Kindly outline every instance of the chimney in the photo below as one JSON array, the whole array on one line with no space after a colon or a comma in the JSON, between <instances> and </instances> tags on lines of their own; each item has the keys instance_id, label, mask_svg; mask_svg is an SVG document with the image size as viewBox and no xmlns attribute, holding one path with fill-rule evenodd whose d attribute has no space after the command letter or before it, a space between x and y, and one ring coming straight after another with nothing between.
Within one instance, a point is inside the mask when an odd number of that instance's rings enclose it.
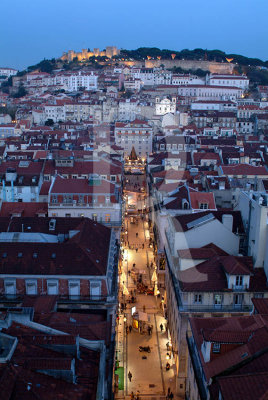
<instances>
[{"instance_id":1,"label":"chimney","mask_svg":"<svg viewBox=\"0 0 268 400\"><path fill-rule=\"evenodd\" d=\"M230 214L226 214L222 215L222 223L228 230L232 232L233 228L233 216Z\"/></svg>"}]
</instances>

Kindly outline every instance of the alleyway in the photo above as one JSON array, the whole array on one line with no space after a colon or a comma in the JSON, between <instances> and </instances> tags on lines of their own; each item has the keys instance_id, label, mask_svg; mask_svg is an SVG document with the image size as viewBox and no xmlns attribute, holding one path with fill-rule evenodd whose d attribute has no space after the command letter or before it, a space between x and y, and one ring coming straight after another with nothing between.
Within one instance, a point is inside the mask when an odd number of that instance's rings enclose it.
<instances>
[{"instance_id":1,"label":"alleyway","mask_svg":"<svg viewBox=\"0 0 268 400\"><path fill-rule=\"evenodd\" d=\"M146 193L141 192L142 183L145 179L144 175L128 176L128 181L125 187L126 204L131 205L125 218L124 229L121 240L122 261L120 271L120 280L119 299L120 311L117 329L117 355L118 365L123 368L124 381L116 394L116 398L130 398L132 392L140 397L159 399L165 399L169 387L175 396L175 385L174 372L171 360L167 360L167 352L168 335L166 331L166 321L163 315L161 303L163 288L155 287L155 261L152 243L153 235L150 231L146 209ZM139 351L139 346L150 346L151 353ZM166 362L171 364L170 370L166 371ZM128 376L129 370L132 375L131 382ZM137 206L133 210L133 204ZM159 289L157 297L156 289ZM161 323L163 332L160 328ZM151 327L151 335L149 331Z\"/></svg>"}]
</instances>

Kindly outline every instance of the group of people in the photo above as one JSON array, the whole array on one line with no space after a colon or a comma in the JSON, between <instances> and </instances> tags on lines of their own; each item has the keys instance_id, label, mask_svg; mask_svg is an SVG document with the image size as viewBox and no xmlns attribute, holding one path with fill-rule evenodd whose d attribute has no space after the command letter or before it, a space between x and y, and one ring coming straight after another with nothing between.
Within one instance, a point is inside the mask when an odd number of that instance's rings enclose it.
<instances>
[{"instance_id":1,"label":"group of people","mask_svg":"<svg viewBox=\"0 0 268 400\"><path fill-rule=\"evenodd\" d=\"M135 396L133 390L131 393L131 400L139 400L140 398L140 393L137 389L136 395Z\"/></svg>"},{"instance_id":2,"label":"group of people","mask_svg":"<svg viewBox=\"0 0 268 400\"><path fill-rule=\"evenodd\" d=\"M173 400L174 396L173 392L171 390L169 386L166 398L167 400L171 399L169 400Z\"/></svg>"},{"instance_id":3,"label":"group of people","mask_svg":"<svg viewBox=\"0 0 268 400\"><path fill-rule=\"evenodd\" d=\"M126 334L131 333L132 329L132 326L130 325L128 326L126 326Z\"/></svg>"}]
</instances>

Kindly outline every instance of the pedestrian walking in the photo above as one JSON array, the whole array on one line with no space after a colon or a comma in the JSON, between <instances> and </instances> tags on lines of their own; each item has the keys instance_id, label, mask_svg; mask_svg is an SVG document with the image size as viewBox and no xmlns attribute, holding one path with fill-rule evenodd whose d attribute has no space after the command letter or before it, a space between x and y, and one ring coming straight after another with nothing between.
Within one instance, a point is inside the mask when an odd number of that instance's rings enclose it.
<instances>
[{"instance_id":1,"label":"pedestrian walking","mask_svg":"<svg viewBox=\"0 0 268 400\"><path fill-rule=\"evenodd\" d=\"M129 332L130 334L132 330L132 326L130 325L129 325Z\"/></svg>"},{"instance_id":2,"label":"pedestrian walking","mask_svg":"<svg viewBox=\"0 0 268 400\"><path fill-rule=\"evenodd\" d=\"M169 399L172 400L173 400L174 397L173 392L170 392Z\"/></svg>"},{"instance_id":3,"label":"pedestrian walking","mask_svg":"<svg viewBox=\"0 0 268 400\"><path fill-rule=\"evenodd\" d=\"M140 394L139 390L137 390L136 395L136 396L135 400L139 400L140 398Z\"/></svg>"},{"instance_id":4,"label":"pedestrian walking","mask_svg":"<svg viewBox=\"0 0 268 400\"><path fill-rule=\"evenodd\" d=\"M166 345L167 351L169 351L169 342L167 342Z\"/></svg>"},{"instance_id":5,"label":"pedestrian walking","mask_svg":"<svg viewBox=\"0 0 268 400\"><path fill-rule=\"evenodd\" d=\"M148 332L149 337L150 335L150 326L149 325L147 330Z\"/></svg>"},{"instance_id":6,"label":"pedestrian walking","mask_svg":"<svg viewBox=\"0 0 268 400\"><path fill-rule=\"evenodd\" d=\"M136 248L136 254L138 252L138 248Z\"/></svg>"},{"instance_id":7,"label":"pedestrian walking","mask_svg":"<svg viewBox=\"0 0 268 400\"><path fill-rule=\"evenodd\" d=\"M144 249L144 242L142 245L142 249Z\"/></svg>"},{"instance_id":8,"label":"pedestrian walking","mask_svg":"<svg viewBox=\"0 0 268 400\"><path fill-rule=\"evenodd\" d=\"M126 326L126 334L130 333L129 332L129 328L130 327Z\"/></svg>"},{"instance_id":9,"label":"pedestrian walking","mask_svg":"<svg viewBox=\"0 0 268 400\"><path fill-rule=\"evenodd\" d=\"M170 394L171 390L169 386L168 388L168 390L167 394L166 399L169 399Z\"/></svg>"},{"instance_id":10,"label":"pedestrian walking","mask_svg":"<svg viewBox=\"0 0 268 400\"><path fill-rule=\"evenodd\" d=\"M164 328L162 323L161 322L160 327L161 333L163 331L163 327Z\"/></svg>"},{"instance_id":11,"label":"pedestrian walking","mask_svg":"<svg viewBox=\"0 0 268 400\"><path fill-rule=\"evenodd\" d=\"M144 304L143 306L143 312L145 313L146 312L146 308Z\"/></svg>"},{"instance_id":12,"label":"pedestrian walking","mask_svg":"<svg viewBox=\"0 0 268 400\"><path fill-rule=\"evenodd\" d=\"M135 396L134 398L134 392L132 390L131 395L131 400L134 400Z\"/></svg>"},{"instance_id":13,"label":"pedestrian walking","mask_svg":"<svg viewBox=\"0 0 268 400\"><path fill-rule=\"evenodd\" d=\"M138 236L138 232L136 232L136 239Z\"/></svg>"},{"instance_id":14,"label":"pedestrian walking","mask_svg":"<svg viewBox=\"0 0 268 400\"><path fill-rule=\"evenodd\" d=\"M128 374L128 378L131 383L132 375L132 374L129 370Z\"/></svg>"}]
</instances>

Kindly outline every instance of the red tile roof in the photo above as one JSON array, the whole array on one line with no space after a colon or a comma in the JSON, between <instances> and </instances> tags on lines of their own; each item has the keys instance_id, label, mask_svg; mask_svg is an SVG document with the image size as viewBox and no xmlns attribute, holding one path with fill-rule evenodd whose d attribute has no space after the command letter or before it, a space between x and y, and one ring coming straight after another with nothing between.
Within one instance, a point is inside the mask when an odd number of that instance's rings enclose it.
<instances>
[{"instance_id":1,"label":"red tile roof","mask_svg":"<svg viewBox=\"0 0 268 400\"><path fill-rule=\"evenodd\" d=\"M200 208L200 204L203 203L208 204L208 205L207 209L214 210L218 209L216 207L214 196L214 194L210 192L196 192L190 191L189 196L190 196L190 200L191 208L197 210L201 209Z\"/></svg>"},{"instance_id":2,"label":"red tile roof","mask_svg":"<svg viewBox=\"0 0 268 400\"><path fill-rule=\"evenodd\" d=\"M31 275L35 276L40 275L67 275L72 276L76 275L91 276L106 276L110 241L111 230L103 225L86 218L77 220L81 222L73 229L78 232L70 239L62 243L43 243L21 242L0 242L0 254L2 261L1 274L10 274L14 275L21 274ZM49 221L45 217L44 221ZM57 222L61 218L56 218ZM1 256L5 253L5 258ZM36 257L32 257L35 252ZM55 236L57 231L54 231ZM17 256L21 253L20 257ZM20 232L20 230L15 231Z\"/></svg>"},{"instance_id":3,"label":"red tile roof","mask_svg":"<svg viewBox=\"0 0 268 400\"><path fill-rule=\"evenodd\" d=\"M38 203L30 202L3 202L1 208L0 213L0 217L8 217L14 214L21 214L22 217L34 217L40 214L48 215L48 207L47 203L42 203L36 202Z\"/></svg>"},{"instance_id":4,"label":"red tile roof","mask_svg":"<svg viewBox=\"0 0 268 400\"><path fill-rule=\"evenodd\" d=\"M256 176L268 176L268 171L266 167L264 166L254 166L247 164L238 164L236 165L221 165L220 169L221 168L224 175L235 175Z\"/></svg>"},{"instance_id":5,"label":"red tile roof","mask_svg":"<svg viewBox=\"0 0 268 400\"><path fill-rule=\"evenodd\" d=\"M233 256L215 256L195 266L183 271L178 271L178 276L181 290L188 292L208 292L221 291L228 290L227 277L226 279L225 269L223 263L228 264L228 260ZM240 260L241 268L244 264L244 269L250 273L250 269L254 277L252 265L252 257L235 257ZM260 292L263 288L259 288ZM265 289L268 291L268 288Z\"/></svg>"},{"instance_id":6,"label":"red tile roof","mask_svg":"<svg viewBox=\"0 0 268 400\"><path fill-rule=\"evenodd\" d=\"M212 246L212 244L199 248L192 248L180 250L177 251L179 257L183 259L191 259L196 260L209 259L216 255L227 256L227 253L226 253L221 249L216 246Z\"/></svg>"},{"instance_id":7,"label":"red tile roof","mask_svg":"<svg viewBox=\"0 0 268 400\"><path fill-rule=\"evenodd\" d=\"M222 260L222 264L224 269L227 274L232 275L250 275L251 271L245 263L240 262L244 260L244 256L243 258L230 255Z\"/></svg>"},{"instance_id":8,"label":"red tile roof","mask_svg":"<svg viewBox=\"0 0 268 400\"><path fill-rule=\"evenodd\" d=\"M251 374L223 377L218 378L218 382L221 394L223 400L252 400L254 397L254 400L268 400L268 372L254 374L254 371Z\"/></svg>"},{"instance_id":9,"label":"red tile roof","mask_svg":"<svg viewBox=\"0 0 268 400\"><path fill-rule=\"evenodd\" d=\"M255 370L250 369L250 363L255 361L257 357L261 356L265 351L267 355L268 331L268 319L260 315L252 315L252 316L221 318L190 318L190 323L202 366L207 382L212 378L222 373L229 374L233 371L233 374L246 364L248 365L247 372L255 373ZM222 339L233 340L239 340L246 341L246 343L239 345L234 348L230 346L229 350L219 354L217 357L214 357L209 361L205 363L201 349L203 341L203 334L204 330L214 331L213 335L218 336ZM245 335L250 334L247 341ZM236 335L240 335L239 339Z\"/></svg>"},{"instance_id":10,"label":"red tile roof","mask_svg":"<svg viewBox=\"0 0 268 400\"><path fill-rule=\"evenodd\" d=\"M252 301L256 311L260 314L264 314L268 315L268 298L253 298Z\"/></svg>"},{"instance_id":11,"label":"red tile roof","mask_svg":"<svg viewBox=\"0 0 268 400\"><path fill-rule=\"evenodd\" d=\"M52 186L50 191L51 195L56 194L111 194L115 194L115 185L112 183L101 178L99 184L89 184L89 181L86 179L68 179L57 176Z\"/></svg>"}]
</instances>

